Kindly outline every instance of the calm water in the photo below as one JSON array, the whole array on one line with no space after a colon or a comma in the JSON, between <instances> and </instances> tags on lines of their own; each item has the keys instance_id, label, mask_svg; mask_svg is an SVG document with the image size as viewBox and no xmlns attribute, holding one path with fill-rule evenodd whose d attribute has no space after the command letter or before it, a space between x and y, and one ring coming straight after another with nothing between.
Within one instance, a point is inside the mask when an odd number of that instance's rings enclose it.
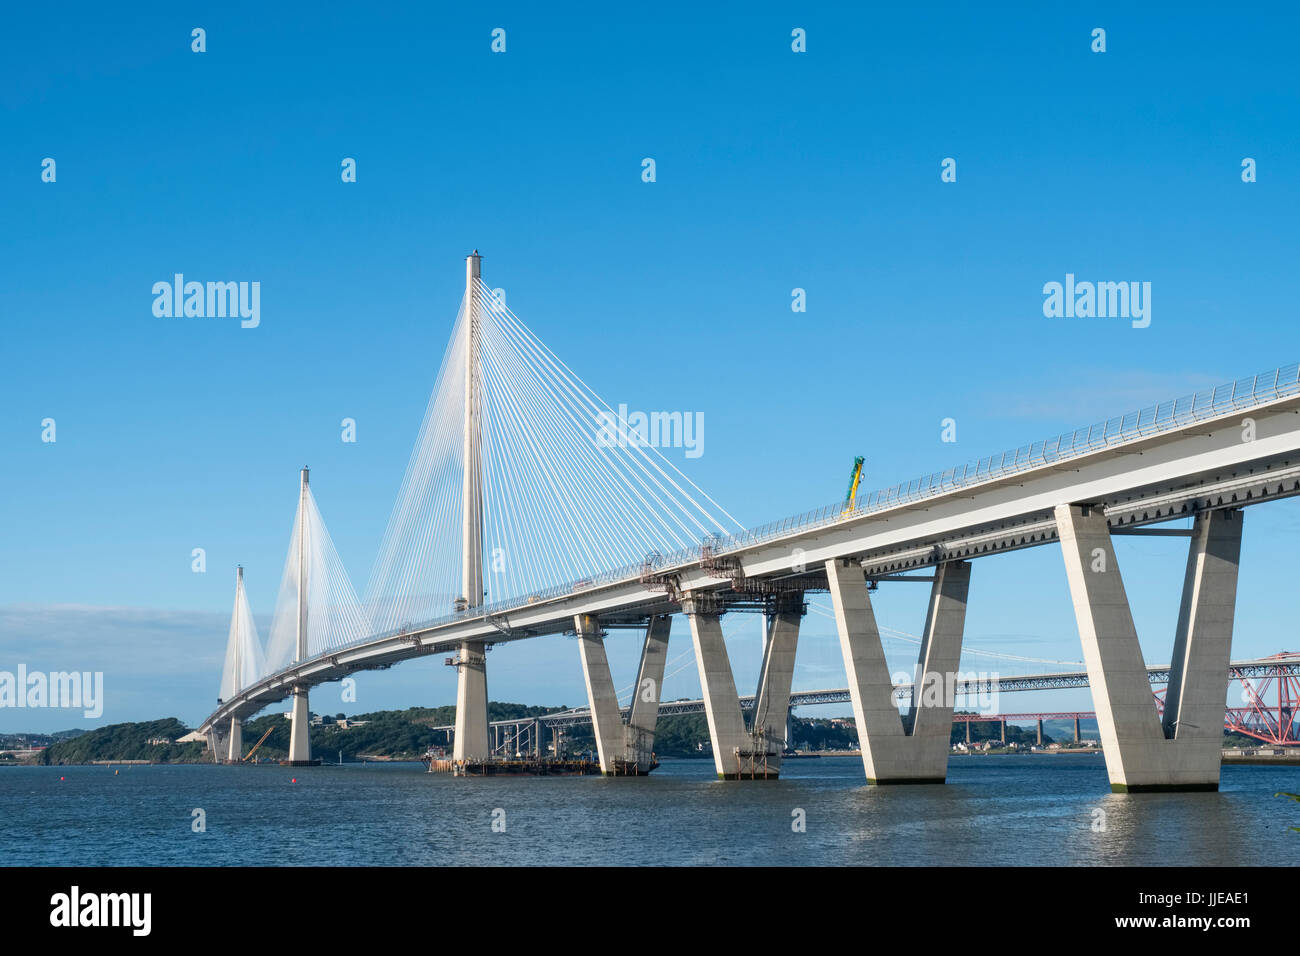
<instances>
[{"instance_id":1,"label":"calm water","mask_svg":"<svg viewBox=\"0 0 1300 956\"><path fill-rule=\"evenodd\" d=\"M523 778L466 779L425 773L419 764L377 764L314 768L185 766L85 767L0 769L0 861L7 865L468 864L925 864L1297 864L1300 860L1299 804L1271 796L1278 790L1300 791L1300 768L1224 767L1219 794L1111 795L1100 756L953 757L947 786L867 788L857 757L789 761L779 782L718 782L710 760L667 760L649 779ZM806 811L807 832L791 832L792 810ZM190 830L194 808L206 811L206 833ZM492 832L493 809L505 810L506 833ZM1105 810L1105 832L1093 832L1095 808Z\"/></svg>"}]
</instances>

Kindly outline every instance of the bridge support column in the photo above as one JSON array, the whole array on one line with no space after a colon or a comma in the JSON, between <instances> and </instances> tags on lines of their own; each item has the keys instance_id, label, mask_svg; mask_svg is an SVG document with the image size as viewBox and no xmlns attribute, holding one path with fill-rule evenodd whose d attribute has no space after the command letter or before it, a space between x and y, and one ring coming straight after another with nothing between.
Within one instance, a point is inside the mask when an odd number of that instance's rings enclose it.
<instances>
[{"instance_id":1,"label":"bridge support column","mask_svg":"<svg viewBox=\"0 0 1300 956\"><path fill-rule=\"evenodd\" d=\"M648 625L628 720L625 725L612 678L601 630L597 619L591 615L579 615L574 618L601 769L605 775L645 775L653 767L653 748L671 619L667 616L653 617Z\"/></svg>"},{"instance_id":2,"label":"bridge support column","mask_svg":"<svg viewBox=\"0 0 1300 956\"><path fill-rule=\"evenodd\" d=\"M1157 718L1143 657L1103 509L1087 505L1058 505L1056 519L1112 791L1119 792L1186 790L1217 790L1219 784L1225 691L1223 675L1229 668L1242 524L1239 509L1197 513L1192 532L1163 721Z\"/></svg>"},{"instance_id":3,"label":"bridge support column","mask_svg":"<svg viewBox=\"0 0 1300 956\"><path fill-rule=\"evenodd\" d=\"M789 731L789 703L797 644L801 620L805 609L802 592L790 592L775 597L768 615L763 658L750 728L750 742L748 753L742 752L740 773L745 777L776 777L780 771L783 752L792 746Z\"/></svg>"},{"instance_id":4,"label":"bridge support column","mask_svg":"<svg viewBox=\"0 0 1300 956\"><path fill-rule=\"evenodd\" d=\"M455 730L453 740L453 760L471 762L487 760L490 752L485 648L481 643L461 643L455 663L457 668L457 698Z\"/></svg>"},{"instance_id":5,"label":"bridge support column","mask_svg":"<svg viewBox=\"0 0 1300 956\"><path fill-rule=\"evenodd\" d=\"M720 623L721 613L710 594L685 594L681 606L689 618L716 769L721 779L777 779L780 770L782 753L789 741L789 702L799 627L804 609L802 591L778 595L771 603L753 718L747 727L740 705Z\"/></svg>"},{"instance_id":6,"label":"bridge support column","mask_svg":"<svg viewBox=\"0 0 1300 956\"><path fill-rule=\"evenodd\" d=\"M911 708L904 717L893 704L893 686L861 565L852 559L827 561L827 573L867 779L870 784L913 783L943 783L946 778L955 692L970 574L970 562L951 562L937 566L920 652Z\"/></svg>"},{"instance_id":7,"label":"bridge support column","mask_svg":"<svg viewBox=\"0 0 1300 956\"><path fill-rule=\"evenodd\" d=\"M654 763L654 744L671 623L671 616L663 615L651 618L646 631L628 722L625 731L625 760L631 765L628 772L647 773Z\"/></svg>"},{"instance_id":8,"label":"bridge support column","mask_svg":"<svg viewBox=\"0 0 1300 956\"><path fill-rule=\"evenodd\" d=\"M574 620L587 690L593 728L601 770L606 775L614 775L617 761L623 756L623 726L621 713L604 645L603 633L594 615L576 615Z\"/></svg>"},{"instance_id":9,"label":"bridge support column","mask_svg":"<svg viewBox=\"0 0 1300 956\"><path fill-rule=\"evenodd\" d=\"M243 722L238 718L231 717L228 737L227 760L231 763L239 763L242 759L243 754L242 741L242 732Z\"/></svg>"},{"instance_id":10,"label":"bridge support column","mask_svg":"<svg viewBox=\"0 0 1300 956\"><path fill-rule=\"evenodd\" d=\"M307 688L301 684L293 687L292 696L290 746L286 764L292 766L312 764L309 736L309 705Z\"/></svg>"},{"instance_id":11,"label":"bridge support column","mask_svg":"<svg viewBox=\"0 0 1300 956\"><path fill-rule=\"evenodd\" d=\"M721 611L715 607L712 595L687 592L682 598L682 608L689 620L717 775L722 779L738 779L740 775L740 752L750 746L720 623Z\"/></svg>"}]
</instances>

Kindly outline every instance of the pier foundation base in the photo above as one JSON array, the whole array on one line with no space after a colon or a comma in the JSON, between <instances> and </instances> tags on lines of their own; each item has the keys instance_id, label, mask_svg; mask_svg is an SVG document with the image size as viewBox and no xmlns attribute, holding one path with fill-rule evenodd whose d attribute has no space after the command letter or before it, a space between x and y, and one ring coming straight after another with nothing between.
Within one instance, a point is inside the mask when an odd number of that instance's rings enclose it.
<instances>
[{"instance_id":1,"label":"pier foundation base","mask_svg":"<svg viewBox=\"0 0 1300 956\"><path fill-rule=\"evenodd\" d=\"M490 757L487 684L486 679L486 653L482 644L466 642L460 645L455 662L458 671L457 690L456 723L453 741L453 760L458 761L484 761Z\"/></svg>"}]
</instances>

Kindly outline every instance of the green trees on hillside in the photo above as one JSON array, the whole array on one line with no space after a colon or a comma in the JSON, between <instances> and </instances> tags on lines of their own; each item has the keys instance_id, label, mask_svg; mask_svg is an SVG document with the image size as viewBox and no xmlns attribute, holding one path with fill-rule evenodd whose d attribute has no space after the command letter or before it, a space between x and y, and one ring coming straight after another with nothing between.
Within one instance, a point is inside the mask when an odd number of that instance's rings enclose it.
<instances>
[{"instance_id":1,"label":"green trees on hillside","mask_svg":"<svg viewBox=\"0 0 1300 956\"><path fill-rule=\"evenodd\" d=\"M202 743L176 744L149 744L150 740L165 740L174 741L190 731L177 718L166 718L161 720L135 723L115 724L89 731L76 737L54 743L42 752L39 762L49 765L88 763L94 760L149 760L159 762L190 762L202 759L206 748Z\"/></svg>"}]
</instances>

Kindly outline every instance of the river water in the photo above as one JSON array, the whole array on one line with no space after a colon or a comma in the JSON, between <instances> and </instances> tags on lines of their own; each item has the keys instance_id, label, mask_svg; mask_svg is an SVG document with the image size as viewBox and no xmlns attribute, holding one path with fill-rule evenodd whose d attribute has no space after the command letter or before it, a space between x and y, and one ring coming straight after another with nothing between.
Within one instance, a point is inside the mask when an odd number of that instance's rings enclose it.
<instances>
[{"instance_id":1,"label":"river water","mask_svg":"<svg viewBox=\"0 0 1300 956\"><path fill-rule=\"evenodd\" d=\"M0 769L0 861L7 865L604 865L784 865L1115 865L1286 865L1300 862L1300 804L1273 796L1278 790L1300 791L1300 767L1224 766L1219 793L1111 795L1100 755L953 757L947 785L866 787L861 760L851 757L789 760L778 782L718 782L710 760L667 760L650 778L451 778L413 763L286 768L267 766L20 767Z\"/></svg>"}]
</instances>

